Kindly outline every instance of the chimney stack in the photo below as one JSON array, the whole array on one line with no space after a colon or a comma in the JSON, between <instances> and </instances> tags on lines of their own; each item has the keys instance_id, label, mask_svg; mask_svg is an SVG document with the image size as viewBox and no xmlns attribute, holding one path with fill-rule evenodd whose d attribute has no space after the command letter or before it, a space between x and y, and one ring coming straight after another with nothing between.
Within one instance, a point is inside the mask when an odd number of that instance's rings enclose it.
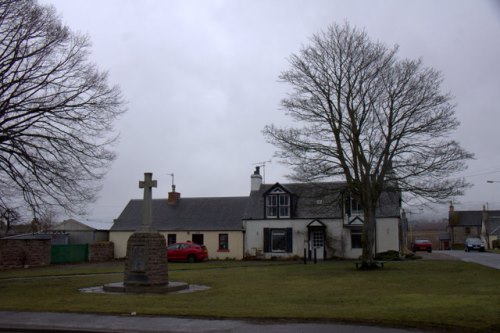
<instances>
[{"instance_id":1,"label":"chimney stack","mask_svg":"<svg viewBox=\"0 0 500 333\"><path fill-rule=\"evenodd\" d=\"M259 190L262 183L262 177L260 174L260 166L256 166L254 173L251 176L251 191L257 191Z\"/></svg>"},{"instance_id":2,"label":"chimney stack","mask_svg":"<svg viewBox=\"0 0 500 333\"><path fill-rule=\"evenodd\" d=\"M169 205L176 205L180 199L180 193L176 192L175 187L175 185L172 185L172 191L168 193L168 197L167 202Z\"/></svg>"}]
</instances>

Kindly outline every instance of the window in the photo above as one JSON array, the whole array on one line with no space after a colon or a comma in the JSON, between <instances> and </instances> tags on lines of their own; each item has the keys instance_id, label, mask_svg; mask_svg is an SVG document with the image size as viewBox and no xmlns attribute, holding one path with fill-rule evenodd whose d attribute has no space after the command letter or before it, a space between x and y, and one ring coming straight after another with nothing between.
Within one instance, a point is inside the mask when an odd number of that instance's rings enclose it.
<instances>
[{"instance_id":1,"label":"window","mask_svg":"<svg viewBox=\"0 0 500 333\"><path fill-rule=\"evenodd\" d=\"M176 234L168 234L167 237L167 245L170 245L176 243Z\"/></svg>"},{"instance_id":2,"label":"window","mask_svg":"<svg viewBox=\"0 0 500 333\"><path fill-rule=\"evenodd\" d=\"M266 198L266 207L267 217L277 217L277 196L275 195L268 195Z\"/></svg>"},{"instance_id":3,"label":"window","mask_svg":"<svg viewBox=\"0 0 500 333\"><path fill-rule=\"evenodd\" d=\"M280 194L279 197L279 217L290 217L290 202L289 195L285 194Z\"/></svg>"},{"instance_id":4,"label":"window","mask_svg":"<svg viewBox=\"0 0 500 333\"><path fill-rule=\"evenodd\" d=\"M169 250L175 250L179 249L180 244L173 244L175 245L170 245L166 248Z\"/></svg>"},{"instance_id":5,"label":"window","mask_svg":"<svg viewBox=\"0 0 500 333\"><path fill-rule=\"evenodd\" d=\"M356 215L358 215L363 213L363 209L360 203L355 199L351 198L351 214Z\"/></svg>"},{"instance_id":6,"label":"window","mask_svg":"<svg viewBox=\"0 0 500 333\"><path fill-rule=\"evenodd\" d=\"M266 217L271 218L286 218L290 217L290 195L279 188L277 188L266 196Z\"/></svg>"},{"instance_id":7,"label":"window","mask_svg":"<svg viewBox=\"0 0 500 333\"><path fill-rule=\"evenodd\" d=\"M229 249L228 242L228 234L219 234L219 250L226 251Z\"/></svg>"},{"instance_id":8,"label":"window","mask_svg":"<svg viewBox=\"0 0 500 333\"><path fill-rule=\"evenodd\" d=\"M324 247L324 231L313 231L312 234L312 242L313 248L320 248Z\"/></svg>"},{"instance_id":9,"label":"window","mask_svg":"<svg viewBox=\"0 0 500 333\"><path fill-rule=\"evenodd\" d=\"M264 228L264 252L289 253L293 251L292 228L284 228L276 229Z\"/></svg>"},{"instance_id":10,"label":"window","mask_svg":"<svg viewBox=\"0 0 500 333\"><path fill-rule=\"evenodd\" d=\"M204 243L204 235L202 234L193 234L192 237L192 242L199 245L203 245Z\"/></svg>"},{"instance_id":11,"label":"window","mask_svg":"<svg viewBox=\"0 0 500 333\"><path fill-rule=\"evenodd\" d=\"M362 248L362 230L360 229L352 229L351 232L351 248L354 249L358 248Z\"/></svg>"},{"instance_id":12,"label":"window","mask_svg":"<svg viewBox=\"0 0 500 333\"><path fill-rule=\"evenodd\" d=\"M285 252L286 250L286 231L283 229L279 229L277 230L272 230L271 233L271 251L274 252Z\"/></svg>"},{"instance_id":13,"label":"window","mask_svg":"<svg viewBox=\"0 0 500 333\"><path fill-rule=\"evenodd\" d=\"M346 199L345 204L345 209L346 213L348 216L355 215L359 215L363 214L363 208L360 202L349 195Z\"/></svg>"}]
</instances>

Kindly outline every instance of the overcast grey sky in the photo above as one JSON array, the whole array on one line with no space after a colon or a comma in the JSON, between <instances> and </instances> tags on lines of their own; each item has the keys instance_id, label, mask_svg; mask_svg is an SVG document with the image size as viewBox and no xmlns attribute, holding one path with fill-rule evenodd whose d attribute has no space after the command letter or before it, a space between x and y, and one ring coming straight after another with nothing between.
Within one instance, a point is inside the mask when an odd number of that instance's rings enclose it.
<instances>
[{"instance_id":1,"label":"overcast grey sky","mask_svg":"<svg viewBox=\"0 0 500 333\"><path fill-rule=\"evenodd\" d=\"M356 27L366 29L369 36L390 46L399 44L399 57L422 58L425 65L442 71L445 79L443 87L455 96L457 118L463 123L455 135L464 147L477 155L463 175L475 186L455 205L456 209L480 209L485 204L500 209L500 183L487 184L485 180L500 180L500 1L477 0L359 1L307 0L163 0L41 0L41 4L53 4L64 21L73 29L89 35L93 43L92 58L102 70L109 71L111 83L119 85L128 104L128 111L115 126L122 136L117 148L118 156L104 182L99 201L90 206L90 218L107 222L116 218L130 199L143 196L137 185L144 172L152 172L159 185L152 193L155 198L166 197L171 185L170 173L174 173L178 192L184 197L219 196L245 196L250 191L250 175L256 162L272 160L266 167L266 183L284 182L287 169L272 158L275 148L264 141L261 131L266 124L282 125L291 122L278 105L289 87L278 81L278 74L288 67L287 58L308 43L308 38L333 23L347 21ZM446 215L446 206L437 214Z\"/></svg>"}]
</instances>

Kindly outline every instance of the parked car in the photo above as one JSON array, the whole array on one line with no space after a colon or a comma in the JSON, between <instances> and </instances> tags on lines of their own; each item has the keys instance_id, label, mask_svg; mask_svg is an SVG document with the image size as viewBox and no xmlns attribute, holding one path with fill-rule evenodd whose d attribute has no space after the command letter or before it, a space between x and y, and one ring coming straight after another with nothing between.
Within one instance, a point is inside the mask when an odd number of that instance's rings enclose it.
<instances>
[{"instance_id":1,"label":"parked car","mask_svg":"<svg viewBox=\"0 0 500 333\"><path fill-rule=\"evenodd\" d=\"M193 263L194 262L208 260L208 253L207 248L203 245L196 244L191 242L185 242L181 243L177 243L167 246L167 256L169 261L185 261Z\"/></svg>"},{"instance_id":2,"label":"parked car","mask_svg":"<svg viewBox=\"0 0 500 333\"><path fill-rule=\"evenodd\" d=\"M485 251L485 246L482 240L478 238L467 238L465 241L465 251L468 252L472 250L477 250L481 252Z\"/></svg>"},{"instance_id":3,"label":"parked car","mask_svg":"<svg viewBox=\"0 0 500 333\"><path fill-rule=\"evenodd\" d=\"M430 253L432 252L432 243L430 240L426 239L416 239L412 246L413 252L420 251L426 251Z\"/></svg>"}]
</instances>

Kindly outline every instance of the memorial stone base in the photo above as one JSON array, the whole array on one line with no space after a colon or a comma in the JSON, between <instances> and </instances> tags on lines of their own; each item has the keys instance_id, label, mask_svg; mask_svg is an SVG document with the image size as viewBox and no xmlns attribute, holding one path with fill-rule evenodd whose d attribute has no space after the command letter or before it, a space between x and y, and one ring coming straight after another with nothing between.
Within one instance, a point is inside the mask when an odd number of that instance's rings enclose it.
<instances>
[{"instance_id":1,"label":"memorial stone base","mask_svg":"<svg viewBox=\"0 0 500 333\"><path fill-rule=\"evenodd\" d=\"M124 281L124 285L135 286L158 286L168 284L168 274L167 263L166 244L165 237L157 232L136 232L128 239L127 246L127 259L125 264Z\"/></svg>"},{"instance_id":2,"label":"memorial stone base","mask_svg":"<svg viewBox=\"0 0 500 333\"><path fill-rule=\"evenodd\" d=\"M125 265L124 282L111 284L103 286L105 291L120 292L143 293L164 293L186 289L190 286L185 283L174 282L169 285L168 276L166 246L165 237L157 232L135 232L129 239L127 245L127 259Z\"/></svg>"}]
</instances>

